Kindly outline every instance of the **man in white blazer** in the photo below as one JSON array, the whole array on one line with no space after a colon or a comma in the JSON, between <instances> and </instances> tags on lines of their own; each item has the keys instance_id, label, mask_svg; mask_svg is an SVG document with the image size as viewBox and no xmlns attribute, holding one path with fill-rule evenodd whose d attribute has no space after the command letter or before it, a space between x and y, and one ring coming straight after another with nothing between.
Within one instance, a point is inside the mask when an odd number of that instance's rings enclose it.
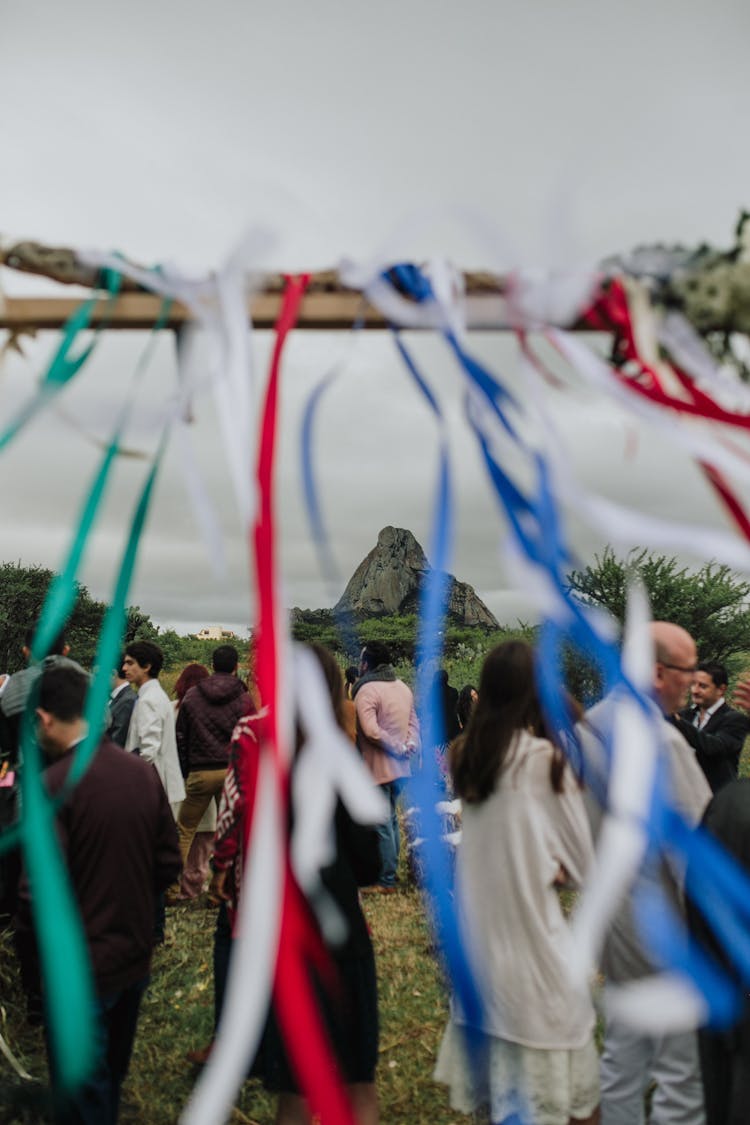
<instances>
[{"instance_id":1,"label":"man in white blazer","mask_svg":"<svg viewBox=\"0 0 750 1125\"><path fill-rule=\"evenodd\" d=\"M180 803L186 795L177 751L174 708L157 679L163 665L163 653L157 644L146 641L136 641L126 646L122 664L123 675L137 690L136 702L132 712L125 750L135 753L151 764L158 774L175 817ZM154 923L154 941L159 944L165 940L165 897L163 892L156 896Z\"/></svg>"},{"instance_id":2,"label":"man in white blazer","mask_svg":"<svg viewBox=\"0 0 750 1125\"><path fill-rule=\"evenodd\" d=\"M163 654L158 645L148 641L136 641L126 646L123 667L125 677L136 689L138 694L131 718L125 749L138 754L146 761L152 764L158 773L172 808L185 798L185 790L177 752L174 708L157 679L163 665Z\"/></svg>"}]
</instances>

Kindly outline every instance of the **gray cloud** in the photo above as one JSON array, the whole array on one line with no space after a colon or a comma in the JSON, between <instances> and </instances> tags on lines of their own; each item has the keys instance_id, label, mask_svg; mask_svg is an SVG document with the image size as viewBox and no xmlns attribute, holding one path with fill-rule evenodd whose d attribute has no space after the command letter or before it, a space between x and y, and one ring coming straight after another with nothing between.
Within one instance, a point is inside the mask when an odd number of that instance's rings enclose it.
<instances>
[{"instance_id":1,"label":"gray cloud","mask_svg":"<svg viewBox=\"0 0 750 1125\"><path fill-rule=\"evenodd\" d=\"M120 249L147 262L173 260L195 270L217 265L250 220L281 233L268 265L287 268L316 267L374 252L405 214L439 214L424 230L413 221L393 244L394 257L446 253L463 266L585 262L650 239L725 242L750 178L750 151L736 142L735 125L750 107L744 66L749 16L745 5L670 0L658 5L482 3L401 6L396 35L389 8L360 10L345 23L331 0L256 11L222 0L208 8L186 0L177 29L166 9L139 1L94 20L84 1L34 14L35 5L16 5L4 21L3 102L16 107L3 126L3 225L10 235ZM343 583L388 523L409 527L428 550L438 449L435 423L383 333L359 338L319 411L315 461L322 503ZM111 333L64 399L65 414L40 417L0 459L1 558L58 566L100 451L92 438L106 439L145 339ZM130 598L160 622L188 627L246 624L252 614L246 538L238 524L216 413L209 398L195 403L194 444L227 546L228 575L214 576L184 489L176 449L166 457ZM553 408L578 479L604 494L658 516L728 526L700 475L683 454L573 383L573 390ZM500 618L514 621L525 596L509 589L502 551L506 531L463 418L461 381L439 341L410 338L448 418L456 494L455 574L472 583ZM307 395L349 346L345 336L305 334L292 338L284 367L278 493L286 603L324 606L341 591L327 589L312 545L300 491L299 428ZM107 597L146 460L121 462L82 576L97 597ZM163 339L143 387L128 444L150 454L175 381L172 341ZM28 345L26 362L10 357L0 378L0 418L6 419L29 391L55 341L47 334ZM476 336L471 346L525 397L512 343L503 336ZM489 218L479 240L444 209L456 202ZM570 538L583 559L603 544L572 512ZM42 291L46 286L3 273L7 291ZM254 340L261 368L270 352L268 334ZM28 41L34 42L34 82L28 82ZM496 250L495 229L503 231L507 250Z\"/></svg>"}]
</instances>

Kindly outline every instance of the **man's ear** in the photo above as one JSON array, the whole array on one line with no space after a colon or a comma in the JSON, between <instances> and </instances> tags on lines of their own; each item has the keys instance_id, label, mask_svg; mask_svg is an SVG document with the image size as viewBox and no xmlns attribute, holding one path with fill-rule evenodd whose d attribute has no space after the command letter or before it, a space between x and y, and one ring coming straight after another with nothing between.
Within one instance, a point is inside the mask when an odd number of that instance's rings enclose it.
<instances>
[{"instance_id":1,"label":"man's ear","mask_svg":"<svg viewBox=\"0 0 750 1125\"><path fill-rule=\"evenodd\" d=\"M54 722L54 716L49 712L37 706L36 711L36 717L44 733L48 733Z\"/></svg>"}]
</instances>

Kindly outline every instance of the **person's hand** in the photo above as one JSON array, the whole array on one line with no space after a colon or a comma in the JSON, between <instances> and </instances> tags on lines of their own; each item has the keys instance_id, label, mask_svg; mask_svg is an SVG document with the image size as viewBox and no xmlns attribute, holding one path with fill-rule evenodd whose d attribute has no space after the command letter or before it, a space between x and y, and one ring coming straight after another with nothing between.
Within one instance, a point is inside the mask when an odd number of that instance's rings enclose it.
<instances>
[{"instance_id":1,"label":"person's hand","mask_svg":"<svg viewBox=\"0 0 750 1125\"><path fill-rule=\"evenodd\" d=\"M750 675L748 677L737 682L732 694L732 701L738 707L746 711L750 712Z\"/></svg>"},{"instance_id":2,"label":"person's hand","mask_svg":"<svg viewBox=\"0 0 750 1125\"><path fill-rule=\"evenodd\" d=\"M229 901L230 896L226 888L226 870L220 870L213 873L207 892L208 898L211 904L216 906L220 905L222 901Z\"/></svg>"}]
</instances>

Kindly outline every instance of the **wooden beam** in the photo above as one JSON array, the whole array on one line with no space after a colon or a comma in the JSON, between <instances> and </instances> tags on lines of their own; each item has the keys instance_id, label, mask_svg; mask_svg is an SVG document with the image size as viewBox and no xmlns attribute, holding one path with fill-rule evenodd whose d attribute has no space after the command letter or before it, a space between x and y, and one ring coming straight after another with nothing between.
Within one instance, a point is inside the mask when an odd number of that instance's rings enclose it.
<instances>
[{"instance_id":1,"label":"wooden beam","mask_svg":"<svg viewBox=\"0 0 750 1125\"><path fill-rule=\"evenodd\" d=\"M342 290L337 292L314 292L306 294L301 305L298 328L312 330L335 330L350 329L360 318L364 328L384 330L389 326L381 313L370 305L356 292ZM58 330L79 306L82 299L50 297L8 297L0 302L0 328L19 333L32 330ZM97 302L91 321L92 328L106 323L107 328L115 330L150 330L159 317L162 303L159 297L144 292L126 292L120 295L114 307L109 308L105 297ZM482 330L501 330L505 327L503 299L498 295L481 294L467 297L467 321L470 328ZM281 294L265 292L252 297L248 305L248 315L257 329L271 329L275 326L281 306ZM189 310L176 301L164 326L174 330L192 318Z\"/></svg>"},{"instance_id":2,"label":"wooden beam","mask_svg":"<svg viewBox=\"0 0 750 1125\"><path fill-rule=\"evenodd\" d=\"M389 326L383 316L363 299L360 293L343 285L335 269L312 271L297 326L302 329L339 330L350 328L359 321L367 329L384 329ZM98 292L103 287L100 271L81 262L72 248L54 247L29 240L0 248L0 265L13 270L53 280L60 284L81 286ZM118 303L107 313L105 297L98 301L91 326L105 324L111 329L150 330L158 319L162 300L123 274ZM68 298L29 298L0 299L0 327L17 332L60 328L81 301ZM462 274L467 298L467 316L469 327L483 329L502 329L505 308L502 299L504 282L502 278L487 271L470 271ZM264 277L263 290L248 302L248 316L256 328L273 329L278 317L286 278L280 273L269 273ZM187 309L176 302L164 327L177 328L191 317Z\"/></svg>"}]
</instances>

